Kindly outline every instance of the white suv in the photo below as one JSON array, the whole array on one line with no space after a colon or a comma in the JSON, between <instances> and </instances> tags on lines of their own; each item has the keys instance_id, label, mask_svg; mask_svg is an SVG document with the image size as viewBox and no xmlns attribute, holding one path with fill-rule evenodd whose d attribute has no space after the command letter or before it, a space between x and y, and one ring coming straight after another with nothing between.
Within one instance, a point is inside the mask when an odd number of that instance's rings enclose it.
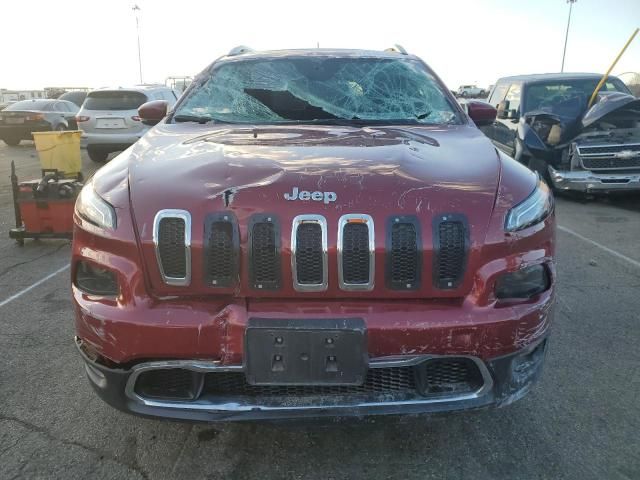
<instances>
[{"instance_id":1,"label":"white suv","mask_svg":"<svg viewBox=\"0 0 640 480\"><path fill-rule=\"evenodd\" d=\"M137 110L139 106L148 101L155 100L167 100L169 110L176 103L178 95L170 88L163 85L138 85L133 87L103 88L89 92L76 118L79 128L83 131L82 138L82 146L86 147L89 156L94 162L105 163L110 153L123 150L136 142L150 127L146 126L140 121Z\"/></svg>"}]
</instances>

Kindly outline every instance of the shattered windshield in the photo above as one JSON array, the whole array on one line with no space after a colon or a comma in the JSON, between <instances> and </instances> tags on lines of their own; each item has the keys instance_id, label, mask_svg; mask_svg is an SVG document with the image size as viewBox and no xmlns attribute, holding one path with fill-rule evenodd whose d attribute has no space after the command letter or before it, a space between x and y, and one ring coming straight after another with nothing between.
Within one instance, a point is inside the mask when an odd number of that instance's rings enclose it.
<instances>
[{"instance_id":1,"label":"shattered windshield","mask_svg":"<svg viewBox=\"0 0 640 480\"><path fill-rule=\"evenodd\" d=\"M534 83L527 87L525 103L527 112L541 111L567 117L576 118L586 110L588 102L600 79L585 79L583 80L567 80L558 82ZM629 93L623 83L616 78L609 78L601 88L600 92L618 92Z\"/></svg>"},{"instance_id":2,"label":"shattered windshield","mask_svg":"<svg viewBox=\"0 0 640 480\"><path fill-rule=\"evenodd\" d=\"M224 121L241 123L324 122L338 121L432 124L459 123L460 119L456 110L444 94L440 86L420 62L409 59L306 57L298 58L235 61L221 65L190 94L174 113L174 121Z\"/></svg>"}]
</instances>

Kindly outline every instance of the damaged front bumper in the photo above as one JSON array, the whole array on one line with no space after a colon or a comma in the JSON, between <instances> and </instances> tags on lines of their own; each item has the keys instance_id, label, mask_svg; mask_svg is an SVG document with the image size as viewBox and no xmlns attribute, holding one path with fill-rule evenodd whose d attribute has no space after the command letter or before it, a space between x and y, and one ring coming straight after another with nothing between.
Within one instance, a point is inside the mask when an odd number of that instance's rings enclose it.
<instances>
[{"instance_id":1,"label":"damaged front bumper","mask_svg":"<svg viewBox=\"0 0 640 480\"><path fill-rule=\"evenodd\" d=\"M240 365L224 365L215 361L188 360L143 362L129 368L109 368L89 356L81 340L76 337L76 344L84 361L87 375L93 388L104 401L117 409L138 415L195 421L230 421L291 418L377 415L382 414L414 414L431 413L507 405L523 397L540 376L547 350L546 336L516 352L484 361L474 356L449 356L415 355L370 359L368 378L362 387L257 387L244 384L244 367ZM464 368L474 372L468 378L471 387L464 390L454 388L454 380ZM439 378L427 375L423 372L448 363L458 365ZM451 384L450 390L432 391L434 377ZM404 369L405 374L389 373L394 369ZM383 384L390 391L383 391Z\"/></svg>"},{"instance_id":2,"label":"damaged front bumper","mask_svg":"<svg viewBox=\"0 0 640 480\"><path fill-rule=\"evenodd\" d=\"M585 192L585 193L610 192L640 191L640 172L636 173L627 173L605 174L595 173L586 170L566 171L557 170L550 166L549 171L550 177L554 187L559 190Z\"/></svg>"}]
</instances>

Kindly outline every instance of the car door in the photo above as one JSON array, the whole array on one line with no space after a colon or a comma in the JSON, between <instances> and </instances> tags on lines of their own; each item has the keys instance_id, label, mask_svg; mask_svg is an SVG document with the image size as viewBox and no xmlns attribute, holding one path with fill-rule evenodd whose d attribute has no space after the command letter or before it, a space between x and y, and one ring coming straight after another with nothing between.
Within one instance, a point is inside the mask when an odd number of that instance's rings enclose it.
<instances>
[{"instance_id":1,"label":"car door","mask_svg":"<svg viewBox=\"0 0 640 480\"><path fill-rule=\"evenodd\" d=\"M513 157L515 154L515 143L517 132L517 125L519 120L522 84L518 83L510 84L503 101L507 102L507 116L502 118L497 117L494 126L495 129L493 138L495 145L508 155Z\"/></svg>"},{"instance_id":2,"label":"car door","mask_svg":"<svg viewBox=\"0 0 640 480\"><path fill-rule=\"evenodd\" d=\"M501 82L499 81L493 89L487 102L497 109L499 104L503 101L505 97L510 84L509 83ZM482 132L489 138L498 146L496 142L496 127L497 119L496 122L489 125L479 127Z\"/></svg>"}]
</instances>

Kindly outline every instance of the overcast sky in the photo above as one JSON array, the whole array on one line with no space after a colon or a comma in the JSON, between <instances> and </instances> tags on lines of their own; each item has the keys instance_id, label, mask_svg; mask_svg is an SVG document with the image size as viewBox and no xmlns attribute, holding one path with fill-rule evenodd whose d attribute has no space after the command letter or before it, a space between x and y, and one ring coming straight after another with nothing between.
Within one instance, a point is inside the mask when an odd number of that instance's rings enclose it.
<instances>
[{"instance_id":1,"label":"overcast sky","mask_svg":"<svg viewBox=\"0 0 640 480\"><path fill-rule=\"evenodd\" d=\"M423 58L453 90L465 82L487 86L503 75L559 71L569 6L564 0L349 1L259 0L228 1L162 0L0 0L0 87L13 89L40 88L48 86L112 86L139 83L135 19L132 7L136 2L140 7L143 78L145 82L162 82L169 75L194 75L222 53L239 44L261 49L321 47L382 49L397 43ZM578 0L573 9L565 71L585 71L604 72L640 21L640 0ZM613 72L640 71L640 34Z\"/></svg>"}]
</instances>

